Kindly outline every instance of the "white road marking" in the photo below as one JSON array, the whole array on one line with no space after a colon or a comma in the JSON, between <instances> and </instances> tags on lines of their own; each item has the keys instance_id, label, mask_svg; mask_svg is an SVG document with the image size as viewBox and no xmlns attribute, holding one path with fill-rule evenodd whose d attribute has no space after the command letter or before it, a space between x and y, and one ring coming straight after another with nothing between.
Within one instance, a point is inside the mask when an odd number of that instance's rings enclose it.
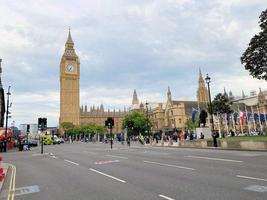
<instances>
[{"instance_id":1,"label":"white road marking","mask_svg":"<svg viewBox=\"0 0 267 200\"><path fill-rule=\"evenodd\" d=\"M57 159L59 158L53 155L52 157L51 155L52 158Z\"/></svg>"},{"instance_id":2,"label":"white road marking","mask_svg":"<svg viewBox=\"0 0 267 200\"><path fill-rule=\"evenodd\" d=\"M267 182L267 179L258 178L245 176L237 175L236 176L236 177L241 178L255 180L263 181Z\"/></svg>"},{"instance_id":3,"label":"white road marking","mask_svg":"<svg viewBox=\"0 0 267 200\"><path fill-rule=\"evenodd\" d=\"M65 159L63 160L65 161L78 166L79 164L69 160Z\"/></svg>"},{"instance_id":4,"label":"white road marking","mask_svg":"<svg viewBox=\"0 0 267 200\"><path fill-rule=\"evenodd\" d=\"M107 161L98 161L93 164L99 165L106 164L114 163L119 162L121 161L118 160L109 160Z\"/></svg>"},{"instance_id":5,"label":"white road marking","mask_svg":"<svg viewBox=\"0 0 267 200\"><path fill-rule=\"evenodd\" d=\"M38 153L34 153L36 154L32 154L32 156L40 156L49 155L49 153L44 153L42 154Z\"/></svg>"},{"instance_id":6,"label":"white road marking","mask_svg":"<svg viewBox=\"0 0 267 200\"><path fill-rule=\"evenodd\" d=\"M142 161L145 163L154 164L158 165L171 167L183 169L191 170L195 170L196 169L192 168L181 166L169 164L155 162L149 161Z\"/></svg>"},{"instance_id":7,"label":"white road marking","mask_svg":"<svg viewBox=\"0 0 267 200\"><path fill-rule=\"evenodd\" d=\"M119 156L113 155L104 155L110 157L111 157L124 159L128 159L128 157Z\"/></svg>"},{"instance_id":8,"label":"white road marking","mask_svg":"<svg viewBox=\"0 0 267 200\"><path fill-rule=\"evenodd\" d=\"M107 174L99 171L92 168L90 168L90 170L97 173L105 176L113 179L123 183L125 183L127 182L123 180L115 177Z\"/></svg>"},{"instance_id":9,"label":"white road marking","mask_svg":"<svg viewBox=\"0 0 267 200\"><path fill-rule=\"evenodd\" d=\"M168 200L175 200L175 199L168 197L164 195L161 194L158 196Z\"/></svg>"},{"instance_id":10,"label":"white road marking","mask_svg":"<svg viewBox=\"0 0 267 200\"><path fill-rule=\"evenodd\" d=\"M196 158L210 160L222 161L231 162L241 163L244 161L234 160L226 159L218 158L208 157L194 156L183 156L185 157L192 158Z\"/></svg>"}]
</instances>

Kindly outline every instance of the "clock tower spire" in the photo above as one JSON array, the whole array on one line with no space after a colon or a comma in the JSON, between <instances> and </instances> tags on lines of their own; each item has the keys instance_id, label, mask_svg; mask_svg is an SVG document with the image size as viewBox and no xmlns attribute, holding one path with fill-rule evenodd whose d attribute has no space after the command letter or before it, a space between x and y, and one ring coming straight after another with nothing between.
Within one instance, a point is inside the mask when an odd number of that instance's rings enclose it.
<instances>
[{"instance_id":1,"label":"clock tower spire","mask_svg":"<svg viewBox=\"0 0 267 200\"><path fill-rule=\"evenodd\" d=\"M74 47L74 43L72 39L70 29L68 35L65 45L65 49L61 59L60 66L60 113L59 124L61 128L62 122L70 122L75 125L80 125L80 104L79 106L80 98L79 92L80 72L80 63L79 58L76 53Z\"/></svg>"}]
</instances>

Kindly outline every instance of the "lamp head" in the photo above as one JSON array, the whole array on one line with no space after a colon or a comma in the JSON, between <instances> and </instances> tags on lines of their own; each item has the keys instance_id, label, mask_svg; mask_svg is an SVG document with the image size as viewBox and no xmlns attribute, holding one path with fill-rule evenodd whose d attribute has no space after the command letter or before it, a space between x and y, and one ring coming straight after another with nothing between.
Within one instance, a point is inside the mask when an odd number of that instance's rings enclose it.
<instances>
[{"instance_id":1,"label":"lamp head","mask_svg":"<svg viewBox=\"0 0 267 200\"><path fill-rule=\"evenodd\" d=\"M205 80L207 84L209 84L211 79L208 75L207 73Z\"/></svg>"}]
</instances>

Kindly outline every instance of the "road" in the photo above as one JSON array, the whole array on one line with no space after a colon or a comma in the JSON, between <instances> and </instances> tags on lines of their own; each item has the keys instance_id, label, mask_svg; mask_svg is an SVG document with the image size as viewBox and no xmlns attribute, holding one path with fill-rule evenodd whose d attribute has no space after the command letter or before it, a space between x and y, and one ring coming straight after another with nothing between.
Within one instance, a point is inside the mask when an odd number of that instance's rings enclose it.
<instances>
[{"instance_id":1,"label":"road","mask_svg":"<svg viewBox=\"0 0 267 200\"><path fill-rule=\"evenodd\" d=\"M111 151L109 144L95 143L65 143L67 144L44 146L45 155L40 155L39 147L26 152L11 152L3 154L5 162L11 163L16 167L15 180L15 199L26 200L50 200L54 199L61 200L150 200L158 199L177 200L192 199L206 200L210 199L223 200L239 199L246 200L267 199L267 152L239 151L233 151L210 149L168 148L142 146L136 143L129 147L116 143ZM9 180L13 180L10 174L13 170L10 170L8 181L4 185L0 199L6 199L9 189Z\"/></svg>"}]
</instances>

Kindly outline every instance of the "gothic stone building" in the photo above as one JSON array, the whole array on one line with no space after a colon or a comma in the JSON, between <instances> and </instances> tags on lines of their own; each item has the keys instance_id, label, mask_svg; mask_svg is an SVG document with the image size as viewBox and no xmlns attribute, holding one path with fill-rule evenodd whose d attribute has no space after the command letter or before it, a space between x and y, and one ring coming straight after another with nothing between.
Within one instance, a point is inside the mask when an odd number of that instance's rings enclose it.
<instances>
[{"instance_id":1,"label":"gothic stone building","mask_svg":"<svg viewBox=\"0 0 267 200\"><path fill-rule=\"evenodd\" d=\"M144 104L139 102L136 91L134 91L131 110L142 111L147 114L149 118L152 123L152 132L159 132L161 131L166 132L173 131L176 129L182 130L186 129L186 121L192 116L192 112L194 109L198 110L207 109L208 99L208 92L203 79L202 75L200 70L199 75L199 86L197 92L197 101L186 101L172 100L172 96L169 86L167 93L167 99L165 103L160 103L148 102Z\"/></svg>"}]
</instances>

